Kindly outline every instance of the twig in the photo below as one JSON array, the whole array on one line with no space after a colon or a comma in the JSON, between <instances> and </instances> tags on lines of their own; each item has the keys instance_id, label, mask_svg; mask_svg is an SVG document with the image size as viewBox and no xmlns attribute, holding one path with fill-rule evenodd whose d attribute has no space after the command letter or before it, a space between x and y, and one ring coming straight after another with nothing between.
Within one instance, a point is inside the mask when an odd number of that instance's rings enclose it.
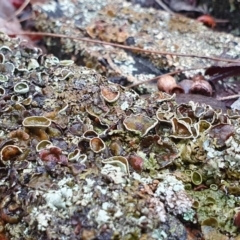
<instances>
[{"instance_id":1,"label":"twig","mask_svg":"<svg viewBox=\"0 0 240 240\"><path fill-rule=\"evenodd\" d=\"M227 96L225 97L221 97L217 98L217 100L224 101L225 100L229 100L233 99L238 98L240 97L240 94L236 94L234 95Z\"/></svg>"},{"instance_id":2,"label":"twig","mask_svg":"<svg viewBox=\"0 0 240 240\"><path fill-rule=\"evenodd\" d=\"M19 19L19 22L21 22L29 20L33 18L35 16L31 15L29 16L27 16L24 18Z\"/></svg>"},{"instance_id":3,"label":"twig","mask_svg":"<svg viewBox=\"0 0 240 240\"><path fill-rule=\"evenodd\" d=\"M23 10L30 2L30 0L25 0L23 4L21 6L16 12L15 10L15 13L6 20L8 21L12 20L12 19L20 14Z\"/></svg>"},{"instance_id":4,"label":"twig","mask_svg":"<svg viewBox=\"0 0 240 240\"><path fill-rule=\"evenodd\" d=\"M166 4L161 1L163 0L155 0L155 1L159 6L163 8L163 10L164 10L169 13L173 13L173 12Z\"/></svg>"},{"instance_id":5,"label":"twig","mask_svg":"<svg viewBox=\"0 0 240 240\"><path fill-rule=\"evenodd\" d=\"M141 52L157 54L162 55L172 55L185 57L200 58L206 59L231 63L240 63L240 59L235 60L231 59L215 57L211 56L198 55L192 54L185 54L177 53L162 51L149 50L136 47L134 47L108 42L86 38L67 36L63 34L59 34L42 32L31 32L25 31L20 33L16 32L13 34L18 35L25 35L44 36L62 38L74 39L75 40L93 43L98 44L108 45L125 49L133 51L137 51Z\"/></svg>"}]
</instances>

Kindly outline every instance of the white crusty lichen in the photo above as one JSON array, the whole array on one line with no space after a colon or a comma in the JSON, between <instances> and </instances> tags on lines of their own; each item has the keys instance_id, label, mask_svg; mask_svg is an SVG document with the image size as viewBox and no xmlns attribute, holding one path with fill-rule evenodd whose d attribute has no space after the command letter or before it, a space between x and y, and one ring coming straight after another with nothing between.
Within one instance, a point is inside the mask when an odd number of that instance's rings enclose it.
<instances>
[{"instance_id":1,"label":"white crusty lichen","mask_svg":"<svg viewBox=\"0 0 240 240\"><path fill-rule=\"evenodd\" d=\"M106 164L102 167L101 172L101 174L106 176L112 180L115 184L122 184L126 183L126 175L121 168L122 167L115 166L110 164Z\"/></svg>"},{"instance_id":2,"label":"white crusty lichen","mask_svg":"<svg viewBox=\"0 0 240 240\"><path fill-rule=\"evenodd\" d=\"M95 181L89 178L86 178L85 181L86 182L83 187L81 192L75 197L77 199L76 204L78 205L87 206L92 200L93 191L92 190L94 187ZM81 195L81 198L78 197Z\"/></svg>"},{"instance_id":3,"label":"white crusty lichen","mask_svg":"<svg viewBox=\"0 0 240 240\"><path fill-rule=\"evenodd\" d=\"M30 215L30 219L29 225L33 225L35 221L36 223L37 221L37 226L38 230L43 231L45 231L48 226L49 226L49 222L51 221L52 217L52 215L47 211L42 208L44 207L34 207Z\"/></svg>"},{"instance_id":4,"label":"white crusty lichen","mask_svg":"<svg viewBox=\"0 0 240 240\"><path fill-rule=\"evenodd\" d=\"M184 213L183 218L184 220L194 222L195 224L196 220L195 217L196 213L193 209L189 209L188 211Z\"/></svg>"},{"instance_id":5,"label":"white crusty lichen","mask_svg":"<svg viewBox=\"0 0 240 240\"><path fill-rule=\"evenodd\" d=\"M176 179L176 177L171 175L165 175L164 179L158 185L156 190L154 194L155 197L159 197L161 200L165 202L165 207L166 205L167 210L175 215L181 214L182 215L190 210L192 206L192 201L187 195L184 189L184 186L182 182Z\"/></svg>"},{"instance_id":6,"label":"white crusty lichen","mask_svg":"<svg viewBox=\"0 0 240 240\"><path fill-rule=\"evenodd\" d=\"M108 212L102 209L100 209L97 214L96 217L96 222L100 225L101 225L108 222L110 219L110 215L109 217Z\"/></svg>"},{"instance_id":7,"label":"white crusty lichen","mask_svg":"<svg viewBox=\"0 0 240 240\"><path fill-rule=\"evenodd\" d=\"M212 143L213 142L209 139L205 140L203 143L203 147L204 149L207 153L207 159L210 159L215 157L219 157L223 155L224 153L225 152L216 150Z\"/></svg>"},{"instance_id":8,"label":"white crusty lichen","mask_svg":"<svg viewBox=\"0 0 240 240\"><path fill-rule=\"evenodd\" d=\"M50 190L46 193L43 195L46 201L48 207L55 211L55 210L60 209L65 209L66 207L66 200L64 196L64 194L62 194L62 189L58 190Z\"/></svg>"},{"instance_id":9,"label":"white crusty lichen","mask_svg":"<svg viewBox=\"0 0 240 240\"><path fill-rule=\"evenodd\" d=\"M66 209L67 206L71 206L72 205L73 189L68 186L68 182L69 182L72 180L68 178L64 178L58 182L59 189L57 190L50 190L42 196L44 197L46 201L46 205L52 209L53 210L62 209Z\"/></svg>"},{"instance_id":10,"label":"white crusty lichen","mask_svg":"<svg viewBox=\"0 0 240 240\"><path fill-rule=\"evenodd\" d=\"M67 217L72 211L73 204L75 200L74 196L79 192L79 186L75 184L75 185L71 187L72 180L74 179L66 177L57 182L55 186L58 186L58 189L50 189L46 192L41 190L36 190L34 194L37 196L42 196L43 202L37 206L33 208L29 215L29 226L34 225L34 223L37 223L37 228L41 231L45 231L50 225L53 219L61 218L63 216Z\"/></svg>"},{"instance_id":11,"label":"white crusty lichen","mask_svg":"<svg viewBox=\"0 0 240 240\"><path fill-rule=\"evenodd\" d=\"M211 165L213 168L218 169L225 169L223 168L234 169L235 172L237 170L240 165L240 151L238 150L240 145L238 137L235 134L234 136L230 136L225 142L225 147L221 150L217 150L214 144L208 139L203 143L204 150L207 152L208 165Z\"/></svg>"},{"instance_id":12,"label":"white crusty lichen","mask_svg":"<svg viewBox=\"0 0 240 240\"><path fill-rule=\"evenodd\" d=\"M36 219L38 223L38 230L42 230L42 231L46 230L47 226L48 228L49 222L51 219L51 215L47 213L39 213L36 217Z\"/></svg>"},{"instance_id":13,"label":"white crusty lichen","mask_svg":"<svg viewBox=\"0 0 240 240\"><path fill-rule=\"evenodd\" d=\"M116 219L117 219L123 216L122 208L120 205L116 205L110 202L103 202L101 206L97 206L90 210L88 214L89 221L90 219L94 219L98 225L98 227L102 226L104 224L109 224L113 230L115 228L113 223L115 218Z\"/></svg>"},{"instance_id":14,"label":"white crusty lichen","mask_svg":"<svg viewBox=\"0 0 240 240\"><path fill-rule=\"evenodd\" d=\"M156 216L161 222L165 222L167 218L166 213L166 211L163 202L162 203L158 197L151 197L149 201L149 205L147 209L142 209L142 212L145 212L152 215L152 216ZM154 180L149 176L145 178L146 177L140 177L142 176L135 172L133 172L132 175L133 179L137 180L143 184L144 185L152 184Z\"/></svg>"},{"instance_id":15,"label":"white crusty lichen","mask_svg":"<svg viewBox=\"0 0 240 240\"><path fill-rule=\"evenodd\" d=\"M168 238L167 234L162 230L156 229L155 229L152 234L152 237L157 240L167 240Z\"/></svg>"},{"instance_id":16,"label":"white crusty lichen","mask_svg":"<svg viewBox=\"0 0 240 240\"><path fill-rule=\"evenodd\" d=\"M141 177L141 175L135 172L134 172L130 175L132 175L133 179L137 180L143 184L152 184L153 180L149 175L147 178L143 177Z\"/></svg>"},{"instance_id":17,"label":"white crusty lichen","mask_svg":"<svg viewBox=\"0 0 240 240\"><path fill-rule=\"evenodd\" d=\"M235 139L231 136L226 142L227 149L226 150L226 154L224 155L224 159L228 162L231 168L235 167L235 170L238 169L238 168L240 164L240 155L239 144L239 140Z\"/></svg>"},{"instance_id":18,"label":"white crusty lichen","mask_svg":"<svg viewBox=\"0 0 240 240\"><path fill-rule=\"evenodd\" d=\"M154 214L161 222L165 222L167 218L165 209L164 204L158 199L160 198L152 197L149 202L150 203L149 207L150 211L154 217Z\"/></svg>"}]
</instances>

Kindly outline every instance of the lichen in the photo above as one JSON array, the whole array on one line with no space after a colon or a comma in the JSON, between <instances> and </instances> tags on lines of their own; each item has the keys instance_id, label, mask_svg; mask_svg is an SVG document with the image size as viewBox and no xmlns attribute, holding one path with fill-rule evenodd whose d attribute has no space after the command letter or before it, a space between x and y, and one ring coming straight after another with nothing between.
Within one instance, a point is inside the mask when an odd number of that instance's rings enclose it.
<instances>
[{"instance_id":1,"label":"lichen","mask_svg":"<svg viewBox=\"0 0 240 240\"><path fill-rule=\"evenodd\" d=\"M79 0L74 2L62 0L55 4L55 14L53 14L52 9L35 4L33 7L36 14L37 21L35 27L40 31L64 34L81 37L85 37L84 33L88 32L91 37L105 40L111 42L118 42L116 35L128 37L125 42L130 42L133 46L155 51L174 52L184 54L188 54L210 56L220 56L226 47L226 41L229 45L228 54L233 58L239 58L239 53L240 43L238 38L231 35L222 33L215 31L214 33L200 22L178 15L172 15L166 12L153 9L147 9L143 8L139 5L134 5L129 2L117 0L113 3L109 0L103 2L99 1L96 2L92 0L87 2ZM209 67L211 63L208 59L188 58L180 56L152 54L139 52L138 51L134 54L121 49L115 50L114 48L91 44L68 39L59 39L56 48L56 40L47 38L46 44L48 48L61 56L68 56L73 55L80 62L106 75L110 79L119 79L124 78L128 82L136 82L151 78L168 70L189 68L190 69L198 66ZM152 83L140 86L139 91L144 92L151 92L156 91L156 87ZM186 72L186 76L192 76L200 71L203 72L203 68ZM112 67L106 67L107 62ZM105 61L105 65L100 63ZM101 30L96 31L97 27ZM91 31L95 28L95 32Z\"/></svg>"},{"instance_id":2,"label":"lichen","mask_svg":"<svg viewBox=\"0 0 240 240\"><path fill-rule=\"evenodd\" d=\"M217 220L219 225L213 227L232 236L237 235L237 227L233 225L234 209L238 207L240 191L238 186L239 178L239 129L238 118L217 112L209 106L194 104L176 104L174 97L160 92L151 95L145 100L135 92L109 82L94 70L77 66L70 61L63 67L62 62L52 55L42 55L40 50L26 46L17 39L11 39L1 33L0 38L3 45L8 46L9 50L1 48L0 52L5 55L5 64L1 73L8 80L0 84L6 90L0 100L1 114L1 132L0 141L1 145L0 214L5 223L4 229L8 238L17 239L85 239L89 236L100 239L140 239L144 237L151 239L171 237L178 239L186 239L187 232L183 222L205 224L212 220L215 225ZM131 116L140 116L134 129L141 130L146 120L151 123L144 132L129 130L124 124L125 119L129 120ZM22 78L29 84L29 91L23 94L21 98L14 91L14 85ZM113 102L103 98L101 92L103 88L107 89L111 84L119 95ZM139 172L128 164L130 155L140 157L143 165ZM38 124L24 125L29 116L37 116L48 121L46 125ZM93 151L90 142L96 136L104 142L104 147L99 151ZM168 105L168 120L155 116ZM40 152L37 146L45 138L52 144L46 144ZM27 68L34 58L40 65L36 68ZM201 177L200 181L194 182L191 176L192 172ZM181 134L187 127L191 133L186 137ZM224 138L216 133L224 126ZM69 154L76 152L76 156L68 160ZM17 152L12 146L16 146L22 150ZM16 133L21 133L22 138L16 137ZM31 97L31 101L26 104L25 100ZM131 11L124 7L124 11Z\"/></svg>"},{"instance_id":3,"label":"lichen","mask_svg":"<svg viewBox=\"0 0 240 240\"><path fill-rule=\"evenodd\" d=\"M166 175L163 180L163 181L159 183L156 190L155 195L165 202L165 205L168 211L176 215L180 214L186 217L188 213L192 211L191 206L192 208L192 201L187 195L184 189L184 186L182 182L176 179L176 177L170 175Z\"/></svg>"}]
</instances>

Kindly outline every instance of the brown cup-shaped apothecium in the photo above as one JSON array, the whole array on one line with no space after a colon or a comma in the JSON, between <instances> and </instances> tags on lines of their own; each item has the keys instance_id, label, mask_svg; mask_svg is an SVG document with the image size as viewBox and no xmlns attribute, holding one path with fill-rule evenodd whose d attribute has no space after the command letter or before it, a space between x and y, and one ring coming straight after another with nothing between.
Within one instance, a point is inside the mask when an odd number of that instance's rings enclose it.
<instances>
[{"instance_id":1,"label":"brown cup-shaped apothecium","mask_svg":"<svg viewBox=\"0 0 240 240\"><path fill-rule=\"evenodd\" d=\"M157 84L159 91L161 91L165 92L169 94L178 93L184 93L184 89L183 91L182 87L178 86L175 79L171 76L163 76L159 78Z\"/></svg>"},{"instance_id":2,"label":"brown cup-shaped apothecium","mask_svg":"<svg viewBox=\"0 0 240 240\"><path fill-rule=\"evenodd\" d=\"M208 81L206 81L202 75L197 75L193 77L192 85L190 89L189 93L195 94L199 94L207 96L212 96L213 92L213 91L212 87Z\"/></svg>"}]
</instances>

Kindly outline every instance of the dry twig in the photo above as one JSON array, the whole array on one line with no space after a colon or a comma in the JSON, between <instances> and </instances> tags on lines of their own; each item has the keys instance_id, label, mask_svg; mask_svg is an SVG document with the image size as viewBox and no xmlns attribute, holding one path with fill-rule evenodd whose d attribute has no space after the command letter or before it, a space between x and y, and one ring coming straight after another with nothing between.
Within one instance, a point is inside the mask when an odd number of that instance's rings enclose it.
<instances>
[{"instance_id":1,"label":"dry twig","mask_svg":"<svg viewBox=\"0 0 240 240\"><path fill-rule=\"evenodd\" d=\"M11 16L6 20L9 21L10 21L21 13L24 9L30 2L30 0L25 0L24 2L18 10L16 10L16 12Z\"/></svg>"},{"instance_id":2,"label":"dry twig","mask_svg":"<svg viewBox=\"0 0 240 240\"><path fill-rule=\"evenodd\" d=\"M62 38L66 38L81 41L98 44L108 45L125 49L129 50L134 51L149 53L163 55L170 55L186 57L197 58L209 59L209 60L226 62L231 63L240 63L240 59L235 60L235 59L222 58L218 57L201 55L189 54L185 54L170 52L163 51L159 51L144 49L141 48L128 46L104 41L91 39L89 38L83 38L79 37L67 36L63 34L59 34L42 32L31 32L25 31L21 33L15 33L13 34L20 35L25 35L32 36L30 35L39 36L53 37Z\"/></svg>"},{"instance_id":3,"label":"dry twig","mask_svg":"<svg viewBox=\"0 0 240 240\"><path fill-rule=\"evenodd\" d=\"M98 40L86 38L67 36L63 34L59 34L42 32L32 32L24 31L26 32L18 33L14 33L17 35L29 35L51 37L74 39L73 40L88 42L98 44L109 45L111 46L129 50L154 54L165 55L172 55L186 57L200 58L207 59L215 61L218 61L230 63L240 63L240 59L231 59L218 57L199 55L191 54L187 54L175 53L171 52L159 51L144 49L136 47L129 46ZM187 69L174 71L166 74L160 75L165 76L172 75L186 71L201 69L207 68L205 67L199 67L197 68ZM127 87L130 88L135 87L145 83L153 81L158 79L160 76L155 77L138 83L133 84Z\"/></svg>"},{"instance_id":4,"label":"dry twig","mask_svg":"<svg viewBox=\"0 0 240 240\"><path fill-rule=\"evenodd\" d=\"M232 95L224 97L217 97L217 100L223 101L226 100L230 100L235 99L240 97L240 94L234 94L236 95Z\"/></svg>"}]
</instances>

